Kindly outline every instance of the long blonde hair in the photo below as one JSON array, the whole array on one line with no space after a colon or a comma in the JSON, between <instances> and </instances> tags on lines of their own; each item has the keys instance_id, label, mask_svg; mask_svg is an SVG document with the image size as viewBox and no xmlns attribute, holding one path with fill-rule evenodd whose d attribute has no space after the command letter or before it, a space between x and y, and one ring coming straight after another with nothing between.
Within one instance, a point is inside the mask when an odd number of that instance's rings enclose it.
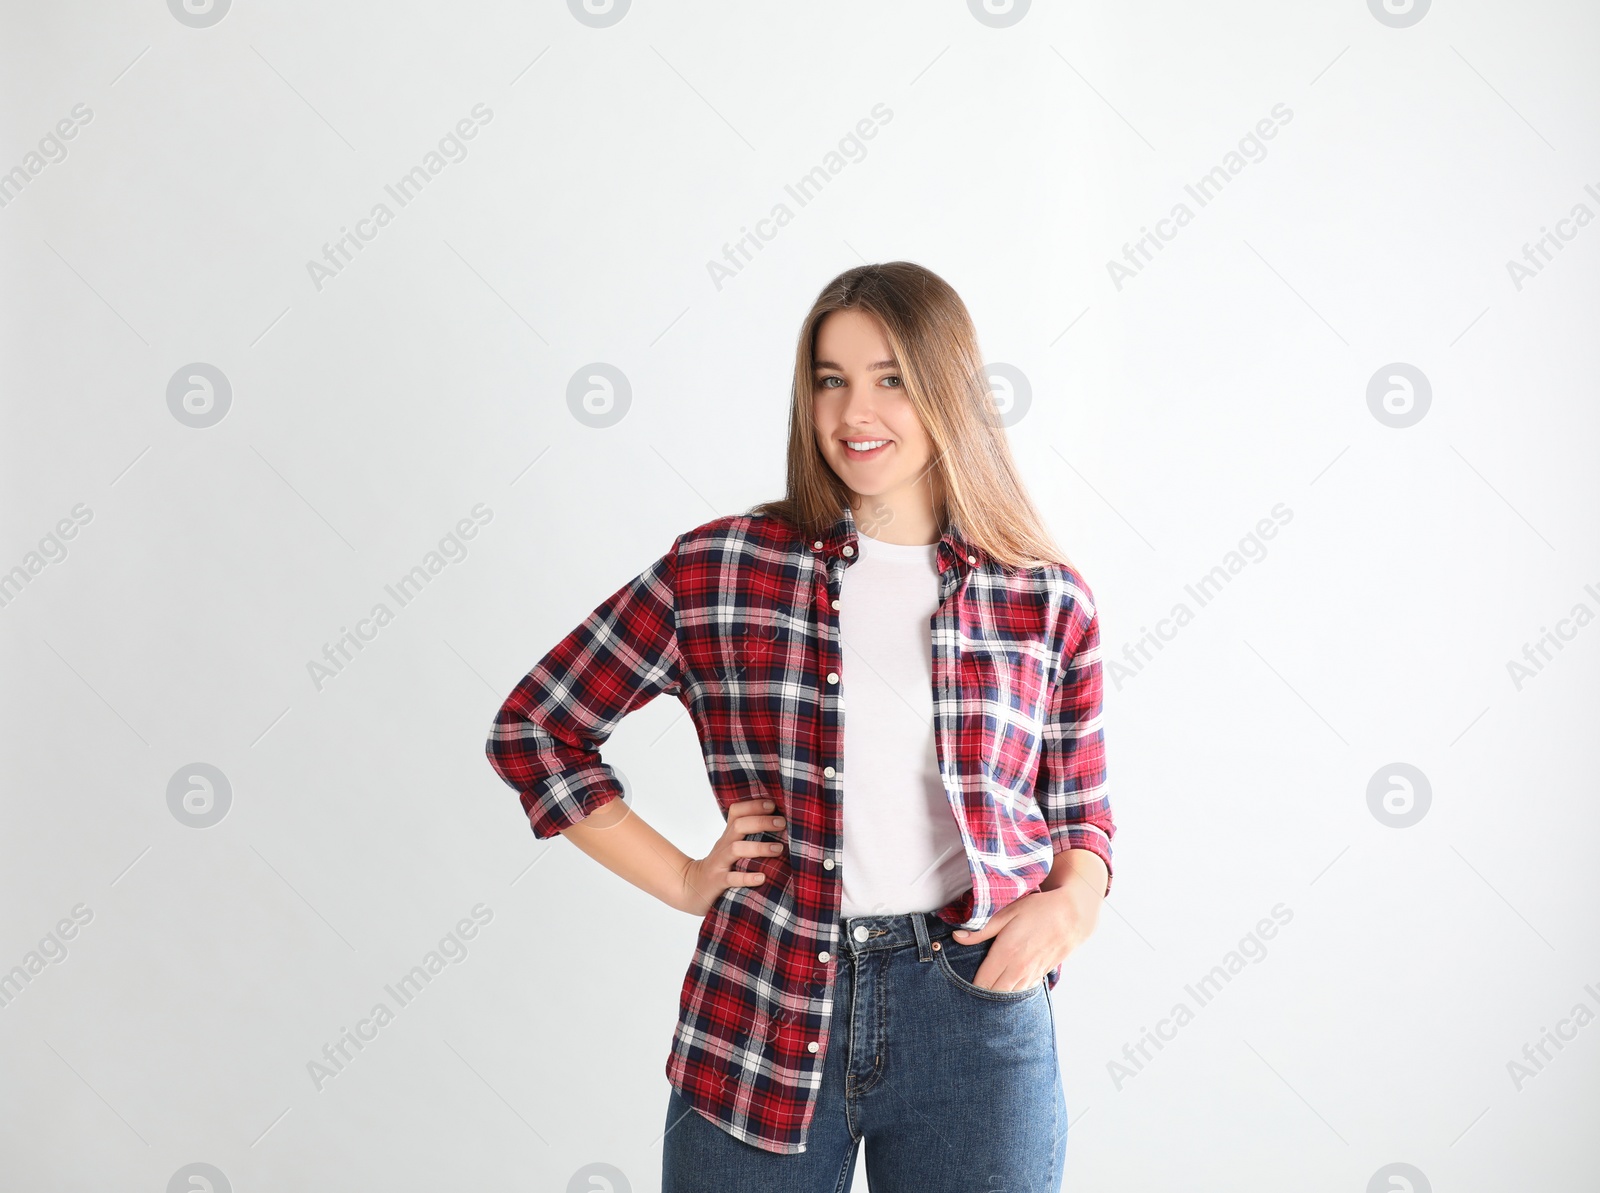
<instances>
[{"instance_id":1,"label":"long blonde hair","mask_svg":"<svg viewBox=\"0 0 1600 1193\"><path fill-rule=\"evenodd\" d=\"M1070 561L1049 534L1022 481L994 405L970 314L955 289L931 271L908 260L858 266L840 274L822 288L802 325L797 344L792 392L785 498L758 504L746 512L780 517L810 538L833 525L850 498L849 490L825 460L817 444L813 416L816 333L823 318L836 310L860 310L877 318L899 368L901 381L931 441L934 493L942 495L944 525L953 521L963 536L1001 564L1015 569Z\"/></svg>"}]
</instances>

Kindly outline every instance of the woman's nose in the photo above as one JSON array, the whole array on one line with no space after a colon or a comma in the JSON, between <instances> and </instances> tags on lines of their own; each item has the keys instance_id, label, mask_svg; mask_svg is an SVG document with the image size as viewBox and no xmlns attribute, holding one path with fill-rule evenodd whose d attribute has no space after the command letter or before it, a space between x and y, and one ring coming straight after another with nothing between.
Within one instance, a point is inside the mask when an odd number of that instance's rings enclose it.
<instances>
[{"instance_id":1,"label":"woman's nose","mask_svg":"<svg viewBox=\"0 0 1600 1193\"><path fill-rule=\"evenodd\" d=\"M871 422L871 416L873 409L871 392L866 390L855 389L846 398L841 417L848 430L854 430L864 426Z\"/></svg>"}]
</instances>

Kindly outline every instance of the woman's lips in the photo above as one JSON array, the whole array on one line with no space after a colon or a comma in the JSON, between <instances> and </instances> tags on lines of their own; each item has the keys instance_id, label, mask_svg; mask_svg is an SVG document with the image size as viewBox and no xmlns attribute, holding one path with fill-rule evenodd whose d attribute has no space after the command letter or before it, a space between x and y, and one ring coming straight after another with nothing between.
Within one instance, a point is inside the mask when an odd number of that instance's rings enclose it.
<instances>
[{"instance_id":1,"label":"woman's lips","mask_svg":"<svg viewBox=\"0 0 1600 1193\"><path fill-rule=\"evenodd\" d=\"M845 451L847 459L856 460L868 460L873 459L886 452L893 442L892 440L883 443L878 447L866 452L859 451L849 446L848 442L845 443Z\"/></svg>"}]
</instances>

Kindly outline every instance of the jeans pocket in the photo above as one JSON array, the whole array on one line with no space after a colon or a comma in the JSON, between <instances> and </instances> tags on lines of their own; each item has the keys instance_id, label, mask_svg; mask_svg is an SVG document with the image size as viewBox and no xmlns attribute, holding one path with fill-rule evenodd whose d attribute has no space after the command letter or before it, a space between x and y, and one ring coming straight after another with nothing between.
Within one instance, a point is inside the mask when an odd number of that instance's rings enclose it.
<instances>
[{"instance_id":1,"label":"jeans pocket","mask_svg":"<svg viewBox=\"0 0 1600 1193\"><path fill-rule=\"evenodd\" d=\"M938 942L939 947L934 950L937 968L954 987L965 993L990 1002L1010 1003L1024 1001L1038 996L1047 990L1047 981L1043 978L1032 986L1021 990L1003 991L977 985L974 979L993 942L993 938L973 944L962 944L946 937Z\"/></svg>"}]
</instances>

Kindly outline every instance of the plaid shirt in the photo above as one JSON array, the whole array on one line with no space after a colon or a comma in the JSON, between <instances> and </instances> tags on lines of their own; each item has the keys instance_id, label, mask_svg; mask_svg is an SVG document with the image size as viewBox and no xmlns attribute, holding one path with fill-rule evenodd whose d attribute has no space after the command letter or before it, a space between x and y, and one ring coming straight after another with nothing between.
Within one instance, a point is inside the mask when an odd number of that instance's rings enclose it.
<instances>
[{"instance_id":1,"label":"plaid shirt","mask_svg":"<svg viewBox=\"0 0 1600 1193\"><path fill-rule=\"evenodd\" d=\"M777 1154L803 1152L830 1041L833 983L840 952L844 681L838 611L843 572L856 558L857 525L847 506L833 527L814 541L775 517L723 516L678 536L668 552L604 601L534 666L499 709L486 746L493 769L518 792L536 838L550 838L622 793L618 779L597 752L624 715L664 692L677 696L692 716L719 808L760 796L774 800L785 827L744 838L786 843L783 855L735 859L735 868L765 872L762 884L727 888L704 917L681 991L679 1017L665 1071L672 1086L709 1119L740 1140ZM940 773L967 852L973 887L934 913L954 926L979 929L998 911L1041 885L1058 851L1083 847L1109 863L1112 833L1101 724L1102 672L1098 620L1090 587L1066 564L1008 572L950 526L939 542L940 606L930 619L935 746ZM1050 990L1059 980L1059 964L1045 978Z\"/></svg>"}]
</instances>

